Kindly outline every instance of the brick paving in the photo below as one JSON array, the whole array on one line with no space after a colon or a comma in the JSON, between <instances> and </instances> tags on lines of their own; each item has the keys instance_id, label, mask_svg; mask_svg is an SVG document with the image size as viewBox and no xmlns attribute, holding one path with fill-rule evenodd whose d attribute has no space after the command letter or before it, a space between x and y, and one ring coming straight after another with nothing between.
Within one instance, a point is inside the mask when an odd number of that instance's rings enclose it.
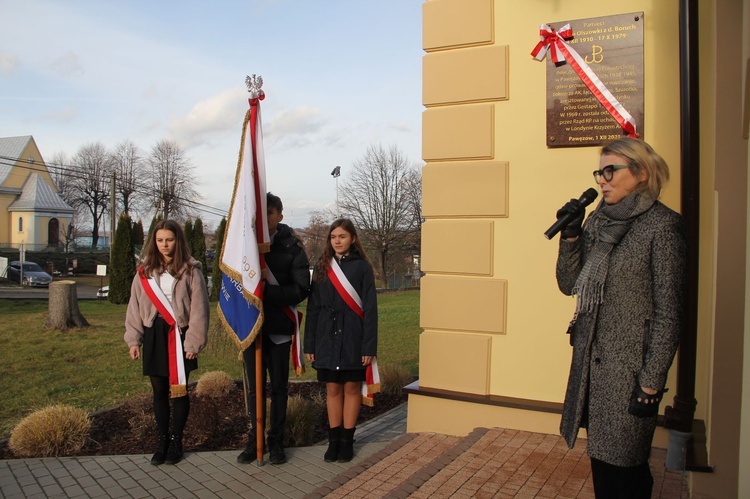
<instances>
[{"instance_id":1,"label":"brick paving","mask_svg":"<svg viewBox=\"0 0 750 499\"><path fill-rule=\"evenodd\" d=\"M351 463L325 463L322 458L326 444L287 449L288 463L280 466L236 463L236 457L240 450L232 451L188 453L183 461L174 466L149 464L150 455L106 456L7 460L0 462L0 499L63 497L166 498L226 498L245 497L278 499L285 498L350 498L379 497L447 498L492 497L584 498L593 497L589 463L583 439L570 451L559 436L504 429L477 429L464 438L429 433L406 434L406 404L357 429L354 457ZM676 499L687 498L686 473L664 470L666 450L654 449L651 460L655 498Z\"/></svg>"}]
</instances>

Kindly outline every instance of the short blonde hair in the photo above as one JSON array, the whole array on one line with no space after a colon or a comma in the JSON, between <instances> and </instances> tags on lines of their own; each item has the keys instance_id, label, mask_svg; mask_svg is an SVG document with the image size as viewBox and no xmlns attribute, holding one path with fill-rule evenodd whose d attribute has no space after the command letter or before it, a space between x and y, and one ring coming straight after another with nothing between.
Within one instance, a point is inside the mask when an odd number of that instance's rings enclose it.
<instances>
[{"instance_id":1,"label":"short blonde hair","mask_svg":"<svg viewBox=\"0 0 750 499\"><path fill-rule=\"evenodd\" d=\"M626 159L630 168L636 176L645 170L648 174L648 179L644 189L648 191L654 199L658 199L662 188L665 187L669 179L669 169L667 164L663 158L657 153L653 149L649 144L641 140L627 137L623 137L612 142L604 146L601 151L601 155L608 154L616 154Z\"/></svg>"}]
</instances>

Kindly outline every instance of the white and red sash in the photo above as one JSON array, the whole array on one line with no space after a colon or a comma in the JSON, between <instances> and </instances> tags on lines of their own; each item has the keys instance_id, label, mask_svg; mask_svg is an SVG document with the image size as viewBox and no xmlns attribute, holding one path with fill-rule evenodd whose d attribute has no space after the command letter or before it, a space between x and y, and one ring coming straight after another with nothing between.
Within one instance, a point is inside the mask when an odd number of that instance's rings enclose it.
<instances>
[{"instance_id":1,"label":"white and red sash","mask_svg":"<svg viewBox=\"0 0 750 499\"><path fill-rule=\"evenodd\" d=\"M153 277L149 278L145 278L139 273L142 286L145 292L161 316L169 326L168 335L168 360L170 387L170 398L182 397L187 395L186 376L184 362L184 357L180 330L175 318L175 314L169 301L160 287Z\"/></svg>"},{"instance_id":2,"label":"white and red sash","mask_svg":"<svg viewBox=\"0 0 750 499\"><path fill-rule=\"evenodd\" d=\"M300 332L300 325L302 321L303 315L296 306L288 305L282 309L295 326L292 341L291 355L296 376L300 376L305 373L304 358L301 345ZM271 271L270 267L266 266L266 279L270 285L278 286L279 284L277 280Z\"/></svg>"},{"instance_id":3,"label":"white and red sash","mask_svg":"<svg viewBox=\"0 0 750 499\"><path fill-rule=\"evenodd\" d=\"M332 257L327 273L329 279L340 296L344 301L360 318L364 320L364 315L363 302L356 290L346 277L336 259ZM376 358L373 357L372 363L366 367L366 380L362 384L362 403L370 407L374 406L374 394L380 392L380 378Z\"/></svg>"}]
</instances>

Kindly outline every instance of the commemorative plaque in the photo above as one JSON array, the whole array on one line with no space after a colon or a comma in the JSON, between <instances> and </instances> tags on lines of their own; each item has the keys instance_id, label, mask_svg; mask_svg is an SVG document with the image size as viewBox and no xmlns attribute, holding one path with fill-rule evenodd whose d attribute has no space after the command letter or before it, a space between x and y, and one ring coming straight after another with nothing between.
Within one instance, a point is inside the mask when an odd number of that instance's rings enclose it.
<instances>
[{"instance_id":1,"label":"commemorative plaque","mask_svg":"<svg viewBox=\"0 0 750 499\"><path fill-rule=\"evenodd\" d=\"M643 12L633 13L555 23L548 25L557 31L568 23L573 30L573 38L566 40L569 46L575 50L612 95L633 118L639 138L644 136ZM555 63L547 56L547 147L598 146L628 134L586 85L570 63Z\"/></svg>"}]
</instances>

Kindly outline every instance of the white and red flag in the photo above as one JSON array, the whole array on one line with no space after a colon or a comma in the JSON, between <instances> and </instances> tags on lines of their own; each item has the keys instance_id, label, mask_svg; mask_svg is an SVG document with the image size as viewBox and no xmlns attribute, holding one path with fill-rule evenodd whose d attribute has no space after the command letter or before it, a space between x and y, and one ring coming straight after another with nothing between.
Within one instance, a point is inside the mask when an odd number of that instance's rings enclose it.
<instances>
[{"instance_id":1,"label":"white and red flag","mask_svg":"<svg viewBox=\"0 0 750 499\"><path fill-rule=\"evenodd\" d=\"M264 97L261 78L254 75L246 79L250 94L250 107L245 116L234 188L219 262L222 278L218 309L221 322L232 336L242 352L249 346L260 332L263 319L262 309L264 254L270 250L270 242L266 214L266 186L260 102Z\"/></svg>"}]
</instances>

